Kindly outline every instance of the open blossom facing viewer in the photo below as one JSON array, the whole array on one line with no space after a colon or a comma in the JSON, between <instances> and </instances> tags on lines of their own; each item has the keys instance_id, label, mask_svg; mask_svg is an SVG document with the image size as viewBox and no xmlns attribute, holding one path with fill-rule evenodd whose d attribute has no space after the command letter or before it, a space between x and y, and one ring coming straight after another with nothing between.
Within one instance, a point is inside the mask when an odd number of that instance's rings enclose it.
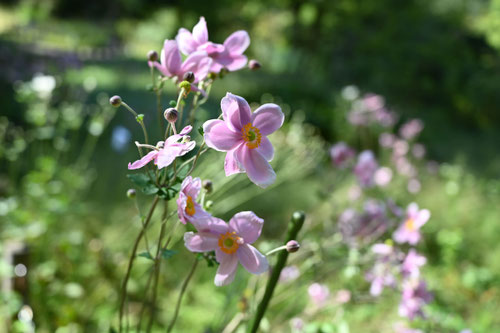
<instances>
[{"instance_id":1,"label":"open blossom facing viewer","mask_svg":"<svg viewBox=\"0 0 500 333\"><path fill-rule=\"evenodd\" d=\"M202 184L200 178L193 178L189 176L185 178L181 186L181 190L179 194L179 198L177 200L178 216L182 223L190 222L196 224L197 220L210 218L212 216L210 214L203 210L202 206L196 202L196 200L200 192Z\"/></svg>"},{"instance_id":2,"label":"open blossom facing viewer","mask_svg":"<svg viewBox=\"0 0 500 333\"><path fill-rule=\"evenodd\" d=\"M234 279L239 261L247 271L253 274L260 274L268 271L268 262L265 256L260 253L257 249L250 244L254 243L260 235L264 220L258 217L252 212L247 211L238 213L230 220L228 224L220 219L214 217L207 219L198 220L195 226L199 233L188 232L184 234L184 239L185 245L191 252L206 252L215 251L216 255L216 259L220 264L214 280L216 286L222 286L231 283Z\"/></svg>"},{"instance_id":3,"label":"open blossom facing viewer","mask_svg":"<svg viewBox=\"0 0 500 333\"><path fill-rule=\"evenodd\" d=\"M182 156L189 152L196 146L196 142L188 140L184 142L184 140L189 139L188 133L192 131L192 126L187 126L178 134L172 135L165 141L160 141L156 147L152 146L142 145L153 149L153 150L137 161L128 164L128 170L140 169L153 160L155 165L160 169L168 166L174 161L176 157Z\"/></svg>"},{"instance_id":4,"label":"open blossom facing viewer","mask_svg":"<svg viewBox=\"0 0 500 333\"><path fill-rule=\"evenodd\" d=\"M223 44L219 44L213 43L208 40L208 31L206 22L204 17L201 17L199 21L194 27L192 33L184 28L180 29L176 38L177 42L182 53L190 55L198 51L205 51L213 61L210 71L218 74L223 67L230 71L235 71L244 67L247 62L247 57L242 54L248 47L250 43L250 37L246 31L240 30L233 33L225 40Z\"/></svg>"},{"instance_id":5,"label":"open blossom facing viewer","mask_svg":"<svg viewBox=\"0 0 500 333\"><path fill-rule=\"evenodd\" d=\"M418 243L421 237L420 228L429 220L430 216L429 210L425 209L419 210L417 203L411 203L407 209L407 215L406 219L393 234L393 238L396 242L400 243L404 243L408 242L409 244L414 245Z\"/></svg>"},{"instance_id":6,"label":"open blossom facing viewer","mask_svg":"<svg viewBox=\"0 0 500 333\"><path fill-rule=\"evenodd\" d=\"M267 136L281 127L284 120L284 115L279 106L271 103L265 104L252 113L246 100L239 96L228 93L221 101L223 120L216 119L205 122L203 126L204 136L207 146L219 151L227 152L224 168L227 176L237 173L246 172L250 180L262 188L266 187L275 181L276 175L269 163L274 157L274 149Z\"/></svg>"}]
</instances>

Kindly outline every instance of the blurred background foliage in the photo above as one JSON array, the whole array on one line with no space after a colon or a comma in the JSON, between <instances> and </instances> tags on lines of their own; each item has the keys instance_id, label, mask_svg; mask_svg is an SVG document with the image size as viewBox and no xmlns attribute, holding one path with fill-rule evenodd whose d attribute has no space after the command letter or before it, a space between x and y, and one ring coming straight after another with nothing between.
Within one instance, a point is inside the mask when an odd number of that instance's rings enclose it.
<instances>
[{"instance_id":1,"label":"blurred background foliage","mask_svg":"<svg viewBox=\"0 0 500 333\"><path fill-rule=\"evenodd\" d=\"M256 191L243 179L217 174L214 213L228 219L237 210L253 210L268 221L264 248L280 244L280 231L294 209L302 209L312 213L313 224L305 242L331 235L342 204L322 206L323 178L333 177L325 151L332 142L347 139L354 147L377 149L376 134L367 141L350 132L345 120L346 105L339 92L344 86L354 84L362 91L384 95L387 104L400 115L400 123L418 116L426 125L420 140L427 148L427 157L442 164L437 175L422 176L422 192L414 195L400 189L392 195L404 205L414 199L434 214L426 228L423 249L430 261L426 273L436 297L430 312L443 326L427 328L432 332L455 332L466 326L479 333L498 330L500 268L498 258L500 183L500 93L500 1L494 0L326 1L273 0L237 1L45 0L7 0L0 4L0 238L4 257L13 239L27 245L29 275L21 293L2 293L0 319L18 318L21 304L30 303L41 332L106 332L115 318L119 282L123 274L132 237L140 228L135 209L123 194L132 185L126 178L126 163L137 158L133 141L141 136L133 118L121 110L116 113L107 105L108 96L116 93L143 114L150 128L156 129L154 95L145 88L151 82L144 55L151 49L160 50L164 38L173 38L179 27L191 28L202 15L207 19L211 41L220 42L234 30L247 29L252 39L247 55L263 63L260 72L239 71L214 84L210 100L200 111L200 120L217 114L220 99L228 90L254 103L274 102L281 105L289 120L283 132L271 137L277 148L278 183L267 191ZM247 281L243 274L227 291L212 287L213 269L203 268L186 300L186 308L179 321L179 333L187 329L220 331L238 310ZM284 311L279 301L270 311L270 318L287 318L307 309L307 282L315 279L326 279L319 263L327 258L332 261L330 287L359 289L366 294L368 286L359 275L357 279L338 277L353 255L337 248L325 257L313 257L313 268L295 282L297 303ZM320 323L311 332L343 332L348 322L351 332L378 332L387 327L386 314L396 302L390 297L376 304L361 297L346 307L333 326ZM150 264L144 258L130 286L140 306L141 281ZM164 291L180 285L177 276L164 272ZM214 169L222 163L220 154L207 154L205 163ZM4 261L0 262L0 277L12 277L14 273ZM168 264L185 270L180 254ZM339 187L334 196L346 197L349 183ZM41 78L43 87L54 86L48 93L37 88ZM219 310L219 316L204 312L210 306ZM14 332L27 331L18 320ZM198 171L203 178L213 172L208 169ZM171 317L170 309L160 322L165 323ZM173 87L168 89L169 98L175 98ZM181 242L175 248L184 253ZM166 299L161 307L169 309Z\"/></svg>"}]
</instances>

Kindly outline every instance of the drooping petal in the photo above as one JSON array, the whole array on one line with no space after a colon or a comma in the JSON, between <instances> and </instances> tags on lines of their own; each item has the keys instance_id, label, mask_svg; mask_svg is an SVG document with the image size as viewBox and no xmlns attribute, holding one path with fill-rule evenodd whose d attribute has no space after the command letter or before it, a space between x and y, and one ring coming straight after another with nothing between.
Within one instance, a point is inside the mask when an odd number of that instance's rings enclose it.
<instances>
[{"instance_id":1,"label":"drooping petal","mask_svg":"<svg viewBox=\"0 0 500 333\"><path fill-rule=\"evenodd\" d=\"M236 71L246 66L248 60L246 56L242 55L238 55L236 56L232 56L231 62L224 66L225 67L230 71Z\"/></svg>"},{"instance_id":2,"label":"drooping petal","mask_svg":"<svg viewBox=\"0 0 500 333\"><path fill-rule=\"evenodd\" d=\"M243 211L245 212L240 212L234 215L229 222L229 226L240 236L244 239L245 243L251 244L257 240L260 235L263 226L264 220L260 218L254 213L250 211Z\"/></svg>"},{"instance_id":3,"label":"drooping petal","mask_svg":"<svg viewBox=\"0 0 500 333\"><path fill-rule=\"evenodd\" d=\"M179 134L179 135L184 136L191 132L193 127L190 125L188 125L184 127Z\"/></svg>"},{"instance_id":4,"label":"drooping petal","mask_svg":"<svg viewBox=\"0 0 500 333\"><path fill-rule=\"evenodd\" d=\"M240 173L244 172L244 170L241 165L241 164L237 159L237 151L242 148L243 144L239 146L238 146L232 150L227 152L224 164L224 168L226 176L229 176L236 173Z\"/></svg>"},{"instance_id":5,"label":"drooping petal","mask_svg":"<svg viewBox=\"0 0 500 333\"><path fill-rule=\"evenodd\" d=\"M236 253L238 258L240 262L247 271L253 274L261 274L267 271L269 267L268 261L264 255L259 252L256 248L248 244L240 245Z\"/></svg>"},{"instance_id":6,"label":"drooping petal","mask_svg":"<svg viewBox=\"0 0 500 333\"><path fill-rule=\"evenodd\" d=\"M178 48L177 42L174 40L165 40L163 49L161 53L161 57L160 58L161 64L171 76L177 75L181 67L182 61L181 55Z\"/></svg>"},{"instance_id":7,"label":"drooping petal","mask_svg":"<svg viewBox=\"0 0 500 333\"><path fill-rule=\"evenodd\" d=\"M264 188L275 182L276 175L269 163L259 152L254 149L249 149L246 145L242 145L241 149L237 150L237 158L243 166L250 180L260 187Z\"/></svg>"},{"instance_id":8,"label":"drooping petal","mask_svg":"<svg viewBox=\"0 0 500 333\"><path fill-rule=\"evenodd\" d=\"M250 38L247 32L243 30L239 30L231 34L224 42L224 46L226 47L230 54L235 55L242 55L248 47L250 43Z\"/></svg>"},{"instance_id":9,"label":"drooping petal","mask_svg":"<svg viewBox=\"0 0 500 333\"><path fill-rule=\"evenodd\" d=\"M158 62L156 61L154 62L148 62L150 63L163 75L167 77L171 77L173 76L172 73L168 72L168 70ZM162 51L161 51L162 53L164 52Z\"/></svg>"},{"instance_id":10,"label":"drooping petal","mask_svg":"<svg viewBox=\"0 0 500 333\"><path fill-rule=\"evenodd\" d=\"M218 218L211 216L207 217L209 218L200 219L192 222L193 224L199 232L208 233L218 236L221 234L225 234L229 229L229 225L224 221Z\"/></svg>"},{"instance_id":11,"label":"drooping petal","mask_svg":"<svg viewBox=\"0 0 500 333\"><path fill-rule=\"evenodd\" d=\"M267 103L260 106L252 115L252 125L259 129L262 135L268 135L272 133L278 129L283 125L284 119L284 115L279 106L275 104L271 103Z\"/></svg>"},{"instance_id":12,"label":"drooping petal","mask_svg":"<svg viewBox=\"0 0 500 333\"><path fill-rule=\"evenodd\" d=\"M187 194L185 195L191 196L195 200L200 192L202 184L201 179L198 177L194 178L194 180L191 176L187 176L184 180L181 185L181 192Z\"/></svg>"},{"instance_id":13,"label":"drooping petal","mask_svg":"<svg viewBox=\"0 0 500 333\"><path fill-rule=\"evenodd\" d=\"M214 282L216 286L222 286L231 283L234 279L237 267L238 262L238 258L236 254L231 254L231 255L223 253L219 248L216 248L216 256L220 264L215 277Z\"/></svg>"},{"instance_id":14,"label":"drooping petal","mask_svg":"<svg viewBox=\"0 0 500 333\"><path fill-rule=\"evenodd\" d=\"M182 64L180 67L178 74L181 81L183 75L187 72L191 71L195 76L194 84L206 78L209 72L212 63L212 59L208 56L206 52L202 51L198 51L190 54Z\"/></svg>"},{"instance_id":15,"label":"drooping petal","mask_svg":"<svg viewBox=\"0 0 500 333\"><path fill-rule=\"evenodd\" d=\"M184 28L180 28L178 32L176 39L179 48L182 53L187 55L192 53L192 52L196 51L197 47L198 46L191 33L191 32Z\"/></svg>"},{"instance_id":16,"label":"drooping petal","mask_svg":"<svg viewBox=\"0 0 500 333\"><path fill-rule=\"evenodd\" d=\"M230 130L237 132L241 132L241 129L247 124L251 122L251 110L249 105L245 99L239 96L229 93L227 93L225 97L221 101L221 107L224 120Z\"/></svg>"},{"instance_id":17,"label":"drooping petal","mask_svg":"<svg viewBox=\"0 0 500 333\"><path fill-rule=\"evenodd\" d=\"M200 17L200 19L198 23L194 26L192 35L195 42L199 45L203 44L207 42L208 42L208 31L206 21L204 17Z\"/></svg>"},{"instance_id":18,"label":"drooping petal","mask_svg":"<svg viewBox=\"0 0 500 333\"><path fill-rule=\"evenodd\" d=\"M155 158L158 153L156 150L153 150L141 158L141 159L127 165L129 170L133 170L141 168L147 164L152 160Z\"/></svg>"},{"instance_id":19,"label":"drooping petal","mask_svg":"<svg viewBox=\"0 0 500 333\"><path fill-rule=\"evenodd\" d=\"M200 233L186 232L184 235L184 242L187 249L192 252L205 252L212 251L216 249L218 245L218 238L212 234L204 233Z\"/></svg>"},{"instance_id":20,"label":"drooping petal","mask_svg":"<svg viewBox=\"0 0 500 333\"><path fill-rule=\"evenodd\" d=\"M210 120L205 122L203 126L204 134L205 141L208 147L212 148L219 151L228 151L234 148L243 141L242 138L241 131L239 133L229 129L226 124L223 120L216 119L214 120Z\"/></svg>"},{"instance_id":21,"label":"drooping petal","mask_svg":"<svg viewBox=\"0 0 500 333\"><path fill-rule=\"evenodd\" d=\"M274 156L274 150L273 146L268 138L264 136L264 137L261 138L261 142L259 147L254 149L256 149L267 161L272 161L272 160Z\"/></svg>"}]
</instances>

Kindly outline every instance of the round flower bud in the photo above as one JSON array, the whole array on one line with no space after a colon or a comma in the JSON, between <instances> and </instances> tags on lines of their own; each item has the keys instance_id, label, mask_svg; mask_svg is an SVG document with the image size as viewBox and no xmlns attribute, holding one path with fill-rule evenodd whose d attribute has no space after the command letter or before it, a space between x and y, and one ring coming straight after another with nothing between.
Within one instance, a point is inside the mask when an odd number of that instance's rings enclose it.
<instances>
[{"instance_id":1,"label":"round flower bud","mask_svg":"<svg viewBox=\"0 0 500 333\"><path fill-rule=\"evenodd\" d=\"M206 191L207 194L211 193L213 190L213 185L212 181L208 180L204 180L203 183L203 187Z\"/></svg>"},{"instance_id":2,"label":"round flower bud","mask_svg":"<svg viewBox=\"0 0 500 333\"><path fill-rule=\"evenodd\" d=\"M136 190L134 189L129 189L126 194L129 199L134 199L136 196Z\"/></svg>"},{"instance_id":3,"label":"round flower bud","mask_svg":"<svg viewBox=\"0 0 500 333\"><path fill-rule=\"evenodd\" d=\"M212 200L208 200L205 204L205 209L210 210L213 206L214 202Z\"/></svg>"},{"instance_id":4,"label":"round flower bud","mask_svg":"<svg viewBox=\"0 0 500 333\"><path fill-rule=\"evenodd\" d=\"M152 50L148 52L147 57L148 55L148 60L153 62L158 60L158 53L156 51Z\"/></svg>"},{"instance_id":5,"label":"round flower bud","mask_svg":"<svg viewBox=\"0 0 500 333\"><path fill-rule=\"evenodd\" d=\"M174 108L167 108L164 112L164 116L167 121L171 123L175 123L178 117L178 113L176 109Z\"/></svg>"},{"instance_id":6,"label":"round flower bud","mask_svg":"<svg viewBox=\"0 0 500 333\"><path fill-rule=\"evenodd\" d=\"M183 81L179 84L180 88L183 88L188 94L191 89L191 83L185 80Z\"/></svg>"},{"instance_id":7,"label":"round flower bud","mask_svg":"<svg viewBox=\"0 0 500 333\"><path fill-rule=\"evenodd\" d=\"M292 253L296 252L300 249L300 245L297 241L293 240L287 242L286 247L287 252Z\"/></svg>"},{"instance_id":8,"label":"round flower bud","mask_svg":"<svg viewBox=\"0 0 500 333\"><path fill-rule=\"evenodd\" d=\"M122 101L121 97L117 95L116 95L112 97L111 97L109 101L111 105L115 107L119 107L121 105Z\"/></svg>"},{"instance_id":9,"label":"round flower bud","mask_svg":"<svg viewBox=\"0 0 500 333\"><path fill-rule=\"evenodd\" d=\"M261 64L257 60L253 59L249 61L248 65L249 69L253 70L253 71L257 70L261 68Z\"/></svg>"},{"instance_id":10,"label":"round flower bud","mask_svg":"<svg viewBox=\"0 0 500 333\"><path fill-rule=\"evenodd\" d=\"M183 75L183 80L187 81L191 83L193 83L195 79L195 76L193 72L189 71L187 72Z\"/></svg>"}]
</instances>

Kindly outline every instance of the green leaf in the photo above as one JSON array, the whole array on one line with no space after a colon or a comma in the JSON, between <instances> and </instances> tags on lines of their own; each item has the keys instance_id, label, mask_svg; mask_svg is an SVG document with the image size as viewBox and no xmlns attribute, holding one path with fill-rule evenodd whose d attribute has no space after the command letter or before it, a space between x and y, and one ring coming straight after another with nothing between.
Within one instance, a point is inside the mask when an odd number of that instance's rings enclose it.
<instances>
[{"instance_id":1,"label":"green leaf","mask_svg":"<svg viewBox=\"0 0 500 333\"><path fill-rule=\"evenodd\" d=\"M165 259L168 259L172 257L173 256L179 252L174 250L163 249L161 253L161 257Z\"/></svg>"},{"instance_id":2,"label":"green leaf","mask_svg":"<svg viewBox=\"0 0 500 333\"><path fill-rule=\"evenodd\" d=\"M145 251L140 253L136 256L141 257L143 257L147 259L154 260L154 259L148 251Z\"/></svg>"},{"instance_id":3,"label":"green leaf","mask_svg":"<svg viewBox=\"0 0 500 333\"><path fill-rule=\"evenodd\" d=\"M159 190L157 186L151 180L146 174L142 173L138 173L136 174L128 174L127 176L137 187L141 189L141 191L147 195L157 194Z\"/></svg>"},{"instance_id":4,"label":"green leaf","mask_svg":"<svg viewBox=\"0 0 500 333\"><path fill-rule=\"evenodd\" d=\"M198 128L198 131L201 136L205 135L204 134L203 126L201 124Z\"/></svg>"},{"instance_id":5,"label":"green leaf","mask_svg":"<svg viewBox=\"0 0 500 333\"><path fill-rule=\"evenodd\" d=\"M177 103L175 100L171 100L169 103L170 106L172 107L176 107Z\"/></svg>"}]
</instances>

